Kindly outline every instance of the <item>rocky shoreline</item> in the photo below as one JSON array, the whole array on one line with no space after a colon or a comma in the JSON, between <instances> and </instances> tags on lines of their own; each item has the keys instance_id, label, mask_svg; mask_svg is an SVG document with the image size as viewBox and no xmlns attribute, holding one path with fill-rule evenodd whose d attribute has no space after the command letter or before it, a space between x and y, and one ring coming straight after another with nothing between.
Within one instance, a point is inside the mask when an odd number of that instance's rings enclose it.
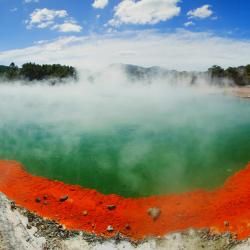
<instances>
[{"instance_id":1,"label":"rocky shoreline","mask_svg":"<svg viewBox=\"0 0 250 250\"><path fill-rule=\"evenodd\" d=\"M250 248L250 241L238 241L236 237L229 233L219 234L212 234L208 229L200 230L188 230L184 232L169 234L165 237L151 238L136 242L130 240L122 237L118 234L114 237L110 239L106 239L92 234L88 234L81 231L69 231L54 221L47 220L36 215L23 208L17 206L4 195L0 192L0 250L27 250L48 250L53 249L74 250L87 249L91 250L104 249L151 249L155 250L168 249L198 249L206 249L210 250L223 249L241 250Z\"/></svg>"},{"instance_id":2,"label":"rocky shoreline","mask_svg":"<svg viewBox=\"0 0 250 250\"><path fill-rule=\"evenodd\" d=\"M250 87L235 87L232 89L228 91L230 92L235 96L240 98L249 99L250 101Z\"/></svg>"}]
</instances>

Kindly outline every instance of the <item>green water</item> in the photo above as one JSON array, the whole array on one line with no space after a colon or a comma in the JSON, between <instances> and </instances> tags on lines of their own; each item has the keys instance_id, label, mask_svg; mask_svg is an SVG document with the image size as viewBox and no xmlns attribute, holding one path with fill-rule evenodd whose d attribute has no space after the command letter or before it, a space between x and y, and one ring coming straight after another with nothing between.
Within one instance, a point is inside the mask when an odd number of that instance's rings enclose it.
<instances>
[{"instance_id":1,"label":"green water","mask_svg":"<svg viewBox=\"0 0 250 250\"><path fill-rule=\"evenodd\" d=\"M200 188L211 189L221 185L227 177L245 166L250 159L250 101L219 95L205 95L179 99L171 104L171 109L165 101L150 103L142 111L141 105L133 110L130 105L128 111L123 113L121 106L111 116L104 112L106 120L102 118L103 114L95 108L93 112L98 112L93 118L94 123L90 123L83 110L77 111L77 117L72 110L56 120L54 116L64 109L59 102L49 110L48 107L38 108L34 102L27 101L25 109L19 109L17 102L15 107L11 107L9 112L0 112L1 116L5 118L0 124L0 159L13 159L23 163L28 171L34 174L74 184L79 184L85 187L94 188L105 194L114 193L126 196L146 196L154 194L176 193ZM45 122L44 112L50 113ZM113 121L107 124L107 120ZM75 108L76 103L72 101Z\"/></svg>"}]
</instances>

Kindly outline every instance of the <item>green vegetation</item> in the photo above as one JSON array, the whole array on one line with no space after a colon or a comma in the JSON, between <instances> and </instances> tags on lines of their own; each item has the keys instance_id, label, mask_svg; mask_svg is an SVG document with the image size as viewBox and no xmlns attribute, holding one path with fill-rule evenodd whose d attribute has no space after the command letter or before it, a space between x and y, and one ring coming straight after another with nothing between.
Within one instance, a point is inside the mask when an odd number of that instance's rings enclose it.
<instances>
[{"instance_id":1,"label":"green vegetation","mask_svg":"<svg viewBox=\"0 0 250 250\"><path fill-rule=\"evenodd\" d=\"M225 69L220 66L216 65L213 66L204 72L193 72L169 70L158 67L152 67L146 68L134 65L121 64L121 67L127 76L129 81L142 81L146 83L149 83L157 78L162 79L168 78L171 74L172 77L190 79L189 84L194 85L200 82L200 77L208 76L212 79L211 84L216 85L228 85L229 82L233 85L243 86L250 85L250 65L235 67L230 67ZM33 63L26 63L19 67L14 64L16 63L12 63L8 66L0 65L0 77L2 80L11 81L21 80L36 81L48 80L53 85L64 80L64 79L71 78L77 80L77 72L74 67L57 64L48 65L48 64L41 65ZM90 76L90 79L94 78L94 76Z\"/></svg>"},{"instance_id":2,"label":"green vegetation","mask_svg":"<svg viewBox=\"0 0 250 250\"><path fill-rule=\"evenodd\" d=\"M51 83L53 84L64 79L69 78L77 79L77 73L75 68L70 66L66 66L58 64L48 65L47 64L41 65L33 63L27 63L23 64L21 68L17 67L13 62L8 66L0 66L0 77L5 80L9 81L22 80L34 81L35 80L39 81L44 80L52 80Z\"/></svg>"},{"instance_id":3,"label":"green vegetation","mask_svg":"<svg viewBox=\"0 0 250 250\"><path fill-rule=\"evenodd\" d=\"M233 83L237 85L242 86L250 85L250 65L237 67L230 67L226 69L224 69L221 67L216 65L208 69L208 73L210 74L212 78L217 79L226 79L224 78L231 80L232 82Z\"/></svg>"},{"instance_id":4,"label":"green vegetation","mask_svg":"<svg viewBox=\"0 0 250 250\"><path fill-rule=\"evenodd\" d=\"M195 85L200 83L200 80L204 77L209 80L211 85L223 86L228 84L242 86L250 85L250 65L244 66L234 67L230 67L226 69L216 65L213 66L206 71L202 72L193 72L183 71L169 70L159 67L151 67L147 68L133 65L120 64L121 68L123 69L127 76L130 81L142 81L146 83L150 83L156 79L167 79L170 77L176 79L175 84L178 84L178 79L181 79L191 85Z\"/></svg>"}]
</instances>

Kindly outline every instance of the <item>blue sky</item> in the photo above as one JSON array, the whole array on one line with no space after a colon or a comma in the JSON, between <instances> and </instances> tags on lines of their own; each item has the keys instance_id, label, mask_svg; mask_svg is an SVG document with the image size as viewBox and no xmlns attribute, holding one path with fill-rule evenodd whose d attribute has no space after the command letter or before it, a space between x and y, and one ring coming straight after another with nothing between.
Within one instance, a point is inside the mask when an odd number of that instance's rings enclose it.
<instances>
[{"instance_id":1,"label":"blue sky","mask_svg":"<svg viewBox=\"0 0 250 250\"><path fill-rule=\"evenodd\" d=\"M29 61L48 63L54 62L70 64L83 67L96 65L103 66L117 62L137 64L148 66L157 65L174 69L196 70L205 69L214 64L218 64L222 66L235 66L250 63L248 55L250 54L250 21L249 17L250 1L244 0L73 0L0 0L0 26L1 30L0 49L0 64L9 64L12 60L20 64Z\"/></svg>"},{"instance_id":2,"label":"blue sky","mask_svg":"<svg viewBox=\"0 0 250 250\"><path fill-rule=\"evenodd\" d=\"M114 9L121 1L117 0L110 0L108 4L102 9L94 8L92 5L94 0L48 0L32 1L29 3L25 3L25 0L0 0L1 5L0 12L0 25L1 31L0 50L5 50L24 47L31 45L34 41L54 39L59 36L72 35L80 36L92 33L104 33L110 31L110 27L105 26L113 17L115 12ZM157 29L161 32L167 32L179 28L184 28L193 31L211 31L222 36L229 36L241 39L250 39L250 34L249 29L250 21L249 17L250 1L242 0L183 0L177 4L181 9L180 13L165 21L163 20L153 24L123 23L117 27L112 28L121 31L128 29L132 30L153 29ZM83 28L80 32L61 32L47 28L36 28L28 29L25 21L29 19L29 15L36 9L43 9L45 8L52 10L66 10L69 17L76 23ZM206 18L200 18L188 19L187 15L188 11L196 9L205 5L209 5L213 14ZM183 25L189 21L193 21L194 25L187 27ZM59 19L54 22L63 22Z\"/></svg>"}]
</instances>

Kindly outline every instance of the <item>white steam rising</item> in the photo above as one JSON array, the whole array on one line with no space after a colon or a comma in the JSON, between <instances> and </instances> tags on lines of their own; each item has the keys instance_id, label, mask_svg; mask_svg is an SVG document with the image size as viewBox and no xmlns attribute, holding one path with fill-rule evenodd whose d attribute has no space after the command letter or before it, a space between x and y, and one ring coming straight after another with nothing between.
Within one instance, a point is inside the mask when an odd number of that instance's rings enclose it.
<instances>
[{"instance_id":1,"label":"white steam rising","mask_svg":"<svg viewBox=\"0 0 250 250\"><path fill-rule=\"evenodd\" d=\"M83 185L88 185L106 193L113 192L124 194L128 188L131 195L155 193L172 191L180 184L179 190L190 186L190 179L185 176L191 163L189 153L195 144L197 154L201 154L195 164L199 165L205 159L207 164L201 172L211 173L208 166L214 164L217 156L213 148L217 136L226 129L230 132L238 125L243 126L249 121L246 109L239 113L237 109L225 102L220 94L223 90L210 85L209 78L200 76L198 85L191 86L189 77L174 77L170 75L163 79L158 77L149 84L144 81L129 81L123 71L111 67L91 77L86 72L82 72L79 83L72 82L55 86L50 86L45 83L36 83L27 85L8 83L0 83L0 136L1 144L0 157L23 161L24 163L39 166L36 173L50 176L50 171L55 178L64 180L64 174L73 175L66 182L79 183ZM101 181L99 177L106 181L105 190L98 186ZM113 185L108 183L110 178L117 182ZM60 164L68 166L64 173ZM116 190L115 185L120 185L123 191ZM187 145L180 141L188 137ZM69 159L80 157L71 164ZM219 121L215 124L211 123L211 119ZM194 186L200 186L199 178ZM149 164L144 171L143 163ZM36 164L30 162L31 156ZM27 149L32 156L27 155ZM51 158L50 164L46 161ZM219 119L224 119L220 124ZM78 168L73 167L78 164Z\"/></svg>"},{"instance_id":2,"label":"white steam rising","mask_svg":"<svg viewBox=\"0 0 250 250\"><path fill-rule=\"evenodd\" d=\"M78 83L70 82L56 86L51 86L45 82L36 82L29 84L23 82L15 83L0 83L0 113L1 119L0 123L5 123L10 120L20 123L30 122L40 124L50 124L74 123L82 129L90 129L103 128L110 125L120 124L156 116L167 109L169 110L174 109L177 103L184 101L191 96L207 95L208 92L222 92L219 89L210 85L209 78L204 77L200 77L198 86L190 87L191 80L189 76L183 77L176 77L171 74L164 79L156 78L150 85L142 81L130 82L122 70L117 68L104 71L95 75L94 83L89 73L81 72L81 79Z\"/></svg>"}]
</instances>

